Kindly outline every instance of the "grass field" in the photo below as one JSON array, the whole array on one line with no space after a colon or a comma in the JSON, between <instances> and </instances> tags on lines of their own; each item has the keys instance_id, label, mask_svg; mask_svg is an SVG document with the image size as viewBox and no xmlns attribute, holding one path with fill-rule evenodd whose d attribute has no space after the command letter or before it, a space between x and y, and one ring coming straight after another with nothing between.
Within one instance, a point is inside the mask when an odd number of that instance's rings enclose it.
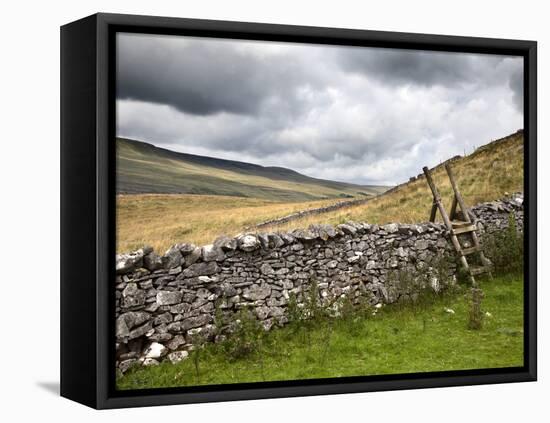
<instances>
[{"instance_id":1,"label":"grass field","mask_svg":"<svg viewBox=\"0 0 550 423\"><path fill-rule=\"evenodd\" d=\"M341 198L300 202L216 195L164 194L148 195L117 195L117 252L125 252L139 248L146 244L154 247L157 252L163 252L171 245L178 242L190 242L200 245L208 244L221 234L235 235L256 223L290 214L298 211L322 206L341 201ZM472 154L453 162L453 168L461 191L468 205L500 198L507 192L523 191L523 134L516 134L503 141L485 146ZM395 191L374 199L366 204L317 215L310 216L281 225L261 229L264 231L279 231L305 227L313 223L327 223L336 224L351 220L382 224L390 222L409 223L427 221L432 203L432 197L424 178L413 182ZM434 178L448 208L451 202L451 187L443 167L433 173Z\"/></svg>"},{"instance_id":2,"label":"grass field","mask_svg":"<svg viewBox=\"0 0 550 423\"><path fill-rule=\"evenodd\" d=\"M301 379L470 369L514 367L523 365L523 282L521 277L506 276L480 282L486 296L482 306L489 315L484 318L483 329L476 331L467 329L468 307L465 297L466 287L459 287L456 292L441 296L424 308L398 304L382 308L375 316L332 320L332 326L324 320L315 324L308 330L304 327L289 325L267 333L262 349L250 357L229 361L221 345L211 344L201 350L197 374L193 357L174 365L164 361L159 366L133 369L117 380L117 389L133 389Z\"/></svg>"},{"instance_id":3,"label":"grass field","mask_svg":"<svg viewBox=\"0 0 550 423\"><path fill-rule=\"evenodd\" d=\"M208 244L221 234L235 235L253 224L306 209L325 206L343 200L335 199L306 202L277 202L268 200L228 196L144 194L140 195L117 195L117 252L131 251L149 244L158 252L162 253L176 242L190 242L200 245Z\"/></svg>"}]
</instances>

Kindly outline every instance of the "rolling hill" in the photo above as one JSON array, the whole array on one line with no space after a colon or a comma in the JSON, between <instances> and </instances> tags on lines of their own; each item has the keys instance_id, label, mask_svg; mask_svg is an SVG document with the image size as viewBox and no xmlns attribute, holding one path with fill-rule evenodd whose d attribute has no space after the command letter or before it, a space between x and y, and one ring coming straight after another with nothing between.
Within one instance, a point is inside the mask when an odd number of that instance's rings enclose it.
<instances>
[{"instance_id":1,"label":"rolling hill","mask_svg":"<svg viewBox=\"0 0 550 423\"><path fill-rule=\"evenodd\" d=\"M334 198L368 197L385 191L388 187L358 185L309 177L287 168L279 167L266 167L254 164L176 152L158 147L148 143L117 137L116 150L117 194L184 194L217 195L256 198L277 201L307 201Z\"/></svg>"},{"instance_id":2,"label":"rolling hill","mask_svg":"<svg viewBox=\"0 0 550 423\"><path fill-rule=\"evenodd\" d=\"M471 154L463 157L459 156L450 159L451 163L460 191L469 207L483 202L496 200L514 192L523 191L524 181L524 145L523 130L514 133L479 147ZM430 190L423 175L413 177L409 182L397 186L364 204L292 221L286 224L265 228L261 230L287 230L306 227L313 223L325 223L336 224L351 220L382 224L393 222L410 223L424 222L428 220L433 200ZM443 163L432 169L432 176L439 190L446 208L450 210L453 193ZM423 164L419 163L418 167L420 171ZM437 219L441 219L438 212Z\"/></svg>"}]
</instances>

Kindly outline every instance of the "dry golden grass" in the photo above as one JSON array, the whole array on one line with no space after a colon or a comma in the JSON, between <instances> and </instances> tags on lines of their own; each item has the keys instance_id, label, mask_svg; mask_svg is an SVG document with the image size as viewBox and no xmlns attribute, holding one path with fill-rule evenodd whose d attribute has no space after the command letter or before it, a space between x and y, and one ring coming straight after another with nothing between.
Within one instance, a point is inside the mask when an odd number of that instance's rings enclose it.
<instances>
[{"instance_id":1,"label":"dry golden grass","mask_svg":"<svg viewBox=\"0 0 550 423\"><path fill-rule=\"evenodd\" d=\"M199 245L209 244L221 234L234 235L255 224L306 209L320 207L342 201L342 199L335 199L304 202L281 203L267 200L238 197L178 194L145 194L141 195L117 195L117 252L125 252L137 249L145 245L150 245L158 252L162 253L172 245L179 242L190 242Z\"/></svg>"},{"instance_id":2,"label":"dry golden grass","mask_svg":"<svg viewBox=\"0 0 550 423\"><path fill-rule=\"evenodd\" d=\"M122 195L117 197L117 252L126 252L149 244L158 252L162 253L170 246L178 242L190 242L200 245L209 244L221 234L234 235L255 224L302 210L319 207L341 201L341 199L284 203L260 199L226 196L188 195L148 195ZM471 155L453 162L452 166L460 189L467 204L472 205L501 198L507 192L523 191L523 135L516 134L503 141L480 149ZM336 224L351 220L382 224L390 222L409 223L427 221L432 203L432 195L424 177L406 185L395 191L379 197L366 204L317 215L310 216L285 224L262 229L262 231L281 231L305 227L313 223L327 223ZM452 190L444 168L440 167L432 174L449 211L452 198Z\"/></svg>"},{"instance_id":3,"label":"dry golden grass","mask_svg":"<svg viewBox=\"0 0 550 423\"><path fill-rule=\"evenodd\" d=\"M460 191L469 207L481 202L496 200L508 193L523 191L523 134L515 134L504 141L482 147L472 154L452 162L452 167ZM265 228L266 231L275 230L287 230L306 227L314 223L325 223L336 224L351 220L381 224L393 222L406 223L428 221L433 199L431 192L424 177L402 187L393 192L378 197L366 204L339 210L321 215L310 216L275 227ZM450 210L453 193L445 168L441 166L432 173L434 181L439 190L448 211ZM441 219L437 212L437 220Z\"/></svg>"}]
</instances>

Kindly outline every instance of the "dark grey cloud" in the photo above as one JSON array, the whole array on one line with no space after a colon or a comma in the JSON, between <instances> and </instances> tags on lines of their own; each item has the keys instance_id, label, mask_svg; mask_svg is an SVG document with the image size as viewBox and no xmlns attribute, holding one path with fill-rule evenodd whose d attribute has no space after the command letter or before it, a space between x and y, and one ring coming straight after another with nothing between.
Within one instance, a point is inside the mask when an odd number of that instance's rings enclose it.
<instances>
[{"instance_id":1,"label":"dark grey cloud","mask_svg":"<svg viewBox=\"0 0 550 423\"><path fill-rule=\"evenodd\" d=\"M499 56L277 43L126 34L118 37L117 110L117 131L119 135L143 140L184 152L249 161L265 165L289 167L312 176L363 183L398 183L417 173L425 165L434 165L451 156L471 151L475 147L516 130L522 126L523 71L521 58Z\"/></svg>"},{"instance_id":2,"label":"dark grey cloud","mask_svg":"<svg viewBox=\"0 0 550 423\"><path fill-rule=\"evenodd\" d=\"M138 100L170 105L185 113L204 115L225 112L244 114L255 114L262 106L295 95L293 88L297 86L312 84L316 82L294 57L281 56L266 58L251 51L234 48L234 44L229 41L191 38L184 39L171 37L134 35L122 35L118 39L117 73L118 77L117 98ZM290 113L301 104L298 97L284 103Z\"/></svg>"},{"instance_id":3,"label":"dark grey cloud","mask_svg":"<svg viewBox=\"0 0 550 423\"><path fill-rule=\"evenodd\" d=\"M473 84L488 79L489 75L505 57L500 56L449 53L445 52L432 52L413 50L383 49L372 49L367 55L359 49L341 51L340 55L342 66L350 71L362 73L368 77L396 84L416 84L424 86L445 86Z\"/></svg>"}]
</instances>

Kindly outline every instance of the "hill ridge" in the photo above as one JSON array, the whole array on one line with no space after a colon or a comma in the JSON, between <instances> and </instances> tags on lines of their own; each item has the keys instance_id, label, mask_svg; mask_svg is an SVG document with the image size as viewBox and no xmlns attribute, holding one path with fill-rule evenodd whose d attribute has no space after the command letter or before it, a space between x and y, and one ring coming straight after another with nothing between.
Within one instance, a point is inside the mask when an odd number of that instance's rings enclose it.
<instances>
[{"instance_id":1,"label":"hill ridge","mask_svg":"<svg viewBox=\"0 0 550 423\"><path fill-rule=\"evenodd\" d=\"M119 137L117 141L117 193L183 193L266 198L297 201L332 198L351 198L356 197L365 198L385 191L388 187L373 185L362 185L311 177L288 168L277 166L264 166L257 164L173 151L148 142Z\"/></svg>"}]
</instances>

